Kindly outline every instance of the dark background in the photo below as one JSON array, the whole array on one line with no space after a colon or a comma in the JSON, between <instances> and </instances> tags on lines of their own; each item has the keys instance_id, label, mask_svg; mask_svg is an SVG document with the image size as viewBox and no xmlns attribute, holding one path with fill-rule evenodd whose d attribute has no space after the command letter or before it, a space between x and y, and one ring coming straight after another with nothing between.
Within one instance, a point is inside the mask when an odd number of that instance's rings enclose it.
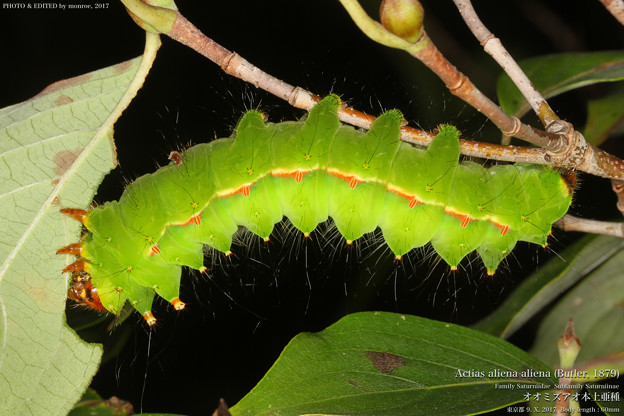
<instances>
[{"instance_id":1,"label":"dark background","mask_svg":"<svg viewBox=\"0 0 624 416\"><path fill-rule=\"evenodd\" d=\"M415 253L397 265L377 235L348 250L340 240L320 236L303 245L298 235L278 232L268 247L245 234L232 262L215 266L208 279L193 275L183 278L182 297L189 307L179 315L162 303L154 309L160 325L151 333L135 314L114 331L99 336L106 341L108 360L92 384L104 398L114 395L132 402L138 411L210 414L221 396L233 405L257 383L290 339L300 331L319 331L349 313L364 310L384 310L412 314L466 325L475 322L496 308L521 280L576 237L556 232L550 249L521 244L494 278L487 278L478 260L463 262L461 271L451 274L430 249ZM276 77L320 95L336 93L354 107L376 115L388 108L399 108L411 124L431 130L441 123L453 123L468 139L496 140L500 135L485 118L447 92L440 81L421 64L404 53L379 46L359 32L337 0L295 1L290 0L209 2L177 1L182 13L210 37ZM120 166L105 180L95 200L99 202L118 198L129 181L164 164L170 151L229 134L244 110L259 107L274 121L299 118L302 112L260 90L222 73L218 67L189 49L163 37L163 45L145 85L115 127ZM106 10L0 10L1 107L28 99L53 82L124 61L142 53L144 36L119 3L112 0ZM516 59L557 52L620 49L624 39L622 28L596 0L568 1L474 1L484 23L500 38ZM443 53L489 96L495 98L495 81L500 71L466 28L451 0L424 1L427 31ZM586 217L608 218L617 214L608 182L585 177L573 210ZM568 94L550 102L561 117L583 127L586 99L600 96L604 89L599 85ZM532 332L530 326L513 340L522 347L530 346ZM378 1L363 2L375 16ZM90 315L81 309L74 320Z\"/></svg>"}]
</instances>

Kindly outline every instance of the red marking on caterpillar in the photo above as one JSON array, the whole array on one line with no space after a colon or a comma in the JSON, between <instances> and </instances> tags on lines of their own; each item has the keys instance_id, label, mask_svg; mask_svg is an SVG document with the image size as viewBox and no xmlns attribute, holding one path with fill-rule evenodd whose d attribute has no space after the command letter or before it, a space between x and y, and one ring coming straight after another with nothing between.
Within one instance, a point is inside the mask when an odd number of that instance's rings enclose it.
<instances>
[{"instance_id":1,"label":"red marking on caterpillar","mask_svg":"<svg viewBox=\"0 0 624 416\"><path fill-rule=\"evenodd\" d=\"M505 236L507 233L509 229L509 226L496 223L493 223L495 226L500 228L501 230L501 234L500 232L501 237Z\"/></svg>"},{"instance_id":2,"label":"red marking on caterpillar","mask_svg":"<svg viewBox=\"0 0 624 416\"><path fill-rule=\"evenodd\" d=\"M233 191L220 194L217 196L224 198L230 197L238 194L242 194L247 197L250 195L250 191L253 186L255 183L245 184Z\"/></svg>"},{"instance_id":3,"label":"red marking on caterpillar","mask_svg":"<svg viewBox=\"0 0 624 416\"><path fill-rule=\"evenodd\" d=\"M472 219L469 215L464 215L462 218L462 224L461 222L462 228L466 228L471 222L475 222L477 220Z\"/></svg>"},{"instance_id":4,"label":"red marking on caterpillar","mask_svg":"<svg viewBox=\"0 0 624 416\"><path fill-rule=\"evenodd\" d=\"M192 224L199 225L201 224L201 216L203 211L200 211L200 212L190 217L184 222L180 224L175 224L177 225L184 226Z\"/></svg>"},{"instance_id":5,"label":"red marking on caterpillar","mask_svg":"<svg viewBox=\"0 0 624 416\"><path fill-rule=\"evenodd\" d=\"M152 245L154 246L151 246L149 255L152 256L160 253L160 250L158 246L156 245Z\"/></svg>"},{"instance_id":6,"label":"red marking on caterpillar","mask_svg":"<svg viewBox=\"0 0 624 416\"><path fill-rule=\"evenodd\" d=\"M327 173L345 181L349 183L349 188L353 189L359 184L366 181L362 179L357 177L356 175L348 174L347 174L335 169L327 169Z\"/></svg>"},{"instance_id":7,"label":"red marking on caterpillar","mask_svg":"<svg viewBox=\"0 0 624 416\"><path fill-rule=\"evenodd\" d=\"M200 213L193 216L189 219L188 223L193 223L197 225L200 225L201 223L201 213ZM247 195L245 196L248 196L248 192Z\"/></svg>"},{"instance_id":8,"label":"red marking on caterpillar","mask_svg":"<svg viewBox=\"0 0 624 416\"><path fill-rule=\"evenodd\" d=\"M466 228L471 222L475 222L476 220L472 218L467 214L461 213L454 210L448 207L445 208L445 213L446 213L460 220L461 222L461 226L462 228Z\"/></svg>"},{"instance_id":9,"label":"red marking on caterpillar","mask_svg":"<svg viewBox=\"0 0 624 416\"><path fill-rule=\"evenodd\" d=\"M418 200L415 196L413 196L409 199L409 203L408 205L410 209L412 209L417 205L422 203L422 202Z\"/></svg>"},{"instance_id":10,"label":"red marking on caterpillar","mask_svg":"<svg viewBox=\"0 0 624 416\"><path fill-rule=\"evenodd\" d=\"M300 183L303 179L305 175L313 171L311 170L296 170L292 171L273 171L271 172L272 176L279 177L290 177L294 178L297 183Z\"/></svg>"},{"instance_id":11,"label":"red marking on caterpillar","mask_svg":"<svg viewBox=\"0 0 624 416\"><path fill-rule=\"evenodd\" d=\"M396 187L391 184L387 184L387 190L407 200L409 208L412 209L416 206L423 203L423 202L419 200L416 196L408 193L401 189Z\"/></svg>"}]
</instances>

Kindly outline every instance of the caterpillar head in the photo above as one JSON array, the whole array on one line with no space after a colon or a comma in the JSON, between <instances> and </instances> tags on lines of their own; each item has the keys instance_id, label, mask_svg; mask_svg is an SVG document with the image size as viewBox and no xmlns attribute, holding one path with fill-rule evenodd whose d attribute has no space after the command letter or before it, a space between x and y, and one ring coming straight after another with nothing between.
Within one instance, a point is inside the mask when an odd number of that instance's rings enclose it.
<instances>
[{"instance_id":1,"label":"caterpillar head","mask_svg":"<svg viewBox=\"0 0 624 416\"><path fill-rule=\"evenodd\" d=\"M68 298L92 309L100 311L106 311L100 300L97 289L92 285L89 274L83 271L72 272L72 279L68 291Z\"/></svg>"},{"instance_id":2,"label":"caterpillar head","mask_svg":"<svg viewBox=\"0 0 624 416\"><path fill-rule=\"evenodd\" d=\"M68 298L92 309L100 311L107 311L118 314L125 300L129 299L133 305L141 314L149 326L155 325L156 319L150 310L155 291L159 291L156 286L150 288L141 286L144 302L132 302L135 287L130 287L125 290L123 285L108 285L104 288L98 286L102 282L93 278L92 271L97 266L93 264L84 243L89 239L91 232L85 232L79 243L71 244L58 250L56 254L68 254L76 256L76 261L64 268L62 273L71 273L71 280L68 292ZM88 229L88 219L90 212L79 209L62 209L61 212L81 222ZM171 302L176 310L182 310L185 305L177 296L172 298ZM111 301L111 297L115 297L116 301Z\"/></svg>"}]
</instances>

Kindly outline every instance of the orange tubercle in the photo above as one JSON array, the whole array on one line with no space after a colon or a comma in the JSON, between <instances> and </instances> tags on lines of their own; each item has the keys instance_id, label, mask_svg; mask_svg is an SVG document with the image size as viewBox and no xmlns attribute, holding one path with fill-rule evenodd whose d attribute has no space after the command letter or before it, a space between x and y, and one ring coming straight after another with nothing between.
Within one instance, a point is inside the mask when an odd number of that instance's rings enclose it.
<instances>
[{"instance_id":1,"label":"orange tubercle","mask_svg":"<svg viewBox=\"0 0 624 416\"><path fill-rule=\"evenodd\" d=\"M156 325L156 319L150 310L146 312L144 312L143 315L142 315L149 327Z\"/></svg>"},{"instance_id":2,"label":"orange tubercle","mask_svg":"<svg viewBox=\"0 0 624 416\"><path fill-rule=\"evenodd\" d=\"M60 212L73 218L79 221L84 224L85 219L88 215L88 211L82 209L72 208L64 208L60 210Z\"/></svg>"},{"instance_id":3,"label":"orange tubercle","mask_svg":"<svg viewBox=\"0 0 624 416\"><path fill-rule=\"evenodd\" d=\"M183 310L185 307L185 303L181 301L178 297L177 297L170 301L173 306L175 310Z\"/></svg>"},{"instance_id":4,"label":"orange tubercle","mask_svg":"<svg viewBox=\"0 0 624 416\"><path fill-rule=\"evenodd\" d=\"M85 264L83 260L79 260L67 266L63 269L63 273L84 271Z\"/></svg>"},{"instance_id":5,"label":"orange tubercle","mask_svg":"<svg viewBox=\"0 0 624 416\"><path fill-rule=\"evenodd\" d=\"M58 250L57 250L56 254L68 254L77 256L81 255L82 245L81 243L74 243L62 248Z\"/></svg>"}]
</instances>

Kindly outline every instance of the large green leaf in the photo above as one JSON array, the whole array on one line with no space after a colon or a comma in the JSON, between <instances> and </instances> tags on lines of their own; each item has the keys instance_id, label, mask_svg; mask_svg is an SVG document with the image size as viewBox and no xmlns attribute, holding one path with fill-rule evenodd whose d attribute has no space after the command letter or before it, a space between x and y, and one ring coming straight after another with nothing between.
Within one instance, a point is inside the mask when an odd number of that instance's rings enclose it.
<instances>
[{"instance_id":1,"label":"large green leaf","mask_svg":"<svg viewBox=\"0 0 624 416\"><path fill-rule=\"evenodd\" d=\"M68 278L60 272L72 259L68 256L54 255L57 249L77 240L81 225L58 212L61 207L87 207L103 177L116 164L112 136L112 125L139 89L160 43L156 36L147 43L151 52L139 58L77 77L55 83L30 100L0 110L0 213L0 336L0 415L40 415L65 414L80 397L97 369L101 354L101 346L85 344L65 323L64 312Z\"/></svg>"},{"instance_id":2,"label":"large green leaf","mask_svg":"<svg viewBox=\"0 0 624 416\"><path fill-rule=\"evenodd\" d=\"M605 236L588 236L581 239L551 260L523 282L505 301L495 312L473 326L473 328L487 332L505 338L510 336L536 314L567 290L606 261L621 252L624 247L624 239ZM559 336L565 328L565 324L563 329L559 330Z\"/></svg>"},{"instance_id":3,"label":"large green leaf","mask_svg":"<svg viewBox=\"0 0 624 416\"><path fill-rule=\"evenodd\" d=\"M620 250L589 275L550 310L542 322L538 331L535 342L531 350L535 355L548 364L554 365L558 363L558 354L556 346L556 342L563 332L569 317L573 318L576 334L581 343L581 350L576 360L579 365L588 360L624 350L624 307L624 272L624 250Z\"/></svg>"},{"instance_id":4,"label":"large green leaf","mask_svg":"<svg viewBox=\"0 0 624 416\"><path fill-rule=\"evenodd\" d=\"M599 99L588 101L588 113L585 128L583 133L586 139L593 145L598 146L612 134L624 125L624 87L620 84L616 85L620 88L615 88L607 95Z\"/></svg>"},{"instance_id":5,"label":"large green leaf","mask_svg":"<svg viewBox=\"0 0 624 416\"><path fill-rule=\"evenodd\" d=\"M519 62L519 64L533 84L546 99L572 89L601 82L617 81L624 79L624 51L609 51L607 52L573 53L558 54L535 57ZM507 75L503 74L498 80L497 93L500 105L506 113L520 118L531 108L515 85Z\"/></svg>"},{"instance_id":6,"label":"large green leaf","mask_svg":"<svg viewBox=\"0 0 624 416\"><path fill-rule=\"evenodd\" d=\"M550 377L550 369L526 353L499 338L463 327L416 317L389 313L364 312L347 316L323 331L315 334L304 333L295 337L285 349L274 365L256 387L229 411L235 416L321 414L344 415L464 415L481 413L523 400L523 391L497 388L508 383L541 384L551 385L557 379ZM526 369L548 372L548 376L521 374ZM490 373L496 370L518 372L515 376Z\"/></svg>"}]
</instances>

